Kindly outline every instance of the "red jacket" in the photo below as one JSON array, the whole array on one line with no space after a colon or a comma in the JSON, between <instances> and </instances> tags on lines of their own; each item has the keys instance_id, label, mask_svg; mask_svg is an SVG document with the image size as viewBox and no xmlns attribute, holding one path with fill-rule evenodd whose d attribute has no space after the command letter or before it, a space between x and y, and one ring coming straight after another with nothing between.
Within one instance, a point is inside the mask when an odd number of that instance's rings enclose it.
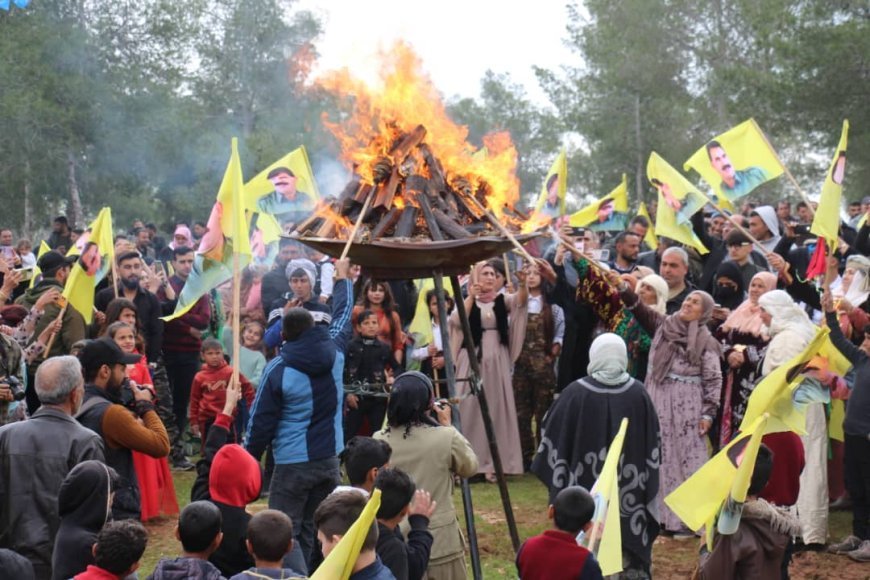
<instances>
[{"instance_id":1,"label":"red jacket","mask_svg":"<svg viewBox=\"0 0 870 580\"><path fill-rule=\"evenodd\" d=\"M209 301L207 296L202 296L189 311L180 317L166 323L163 332L163 349L168 352L198 352L201 348L201 339L190 334L191 327L200 330L206 330L210 321L211 313ZM164 307L164 314L169 314L175 308L177 301L168 301L164 289L160 288L157 294L158 299ZM179 296L185 284L179 277L174 275L168 279L177 296ZM165 311L171 306L170 312Z\"/></svg>"},{"instance_id":2,"label":"red jacket","mask_svg":"<svg viewBox=\"0 0 870 580\"><path fill-rule=\"evenodd\" d=\"M521 580L602 580L602 574L599 566L593 555L585 548L578 545L573 535L559 530L552 529L544 531L541 535L530 538L522 545L516 559L516 564Z\"/></svg>"},{"instance_id":3,"label":"red jacket","mask_svg":"<svg viewBox=\"0 0 870 580\"><path fill-rule=\"evenodd\" d=\"M801 438L793 432L782 432L763 435L762 443L771 449L774 457L773 466L769 480L759 496L772 504L785 507L794 505L797 501L800 485L799 479L805 465L805 455Z\"/></svg>"},{"instance_id":4,"label":"red jacket","mask_svg":"<svg viewBox=\"0 0 870 580\"><path fill-rule=\"evenodd\" d=\"M200 425L211 419L215 419L223 410L226 400L226 390L232 376L233 368L225 362L219 368L213 368L203 365L202 369L196 374L192 383L189 416L191 424ZM241 373L239 374L242 390L242 394L248 405L248 409L253 404L254 396L254 391L249 381Z\"/></svg>"}]
</instances>

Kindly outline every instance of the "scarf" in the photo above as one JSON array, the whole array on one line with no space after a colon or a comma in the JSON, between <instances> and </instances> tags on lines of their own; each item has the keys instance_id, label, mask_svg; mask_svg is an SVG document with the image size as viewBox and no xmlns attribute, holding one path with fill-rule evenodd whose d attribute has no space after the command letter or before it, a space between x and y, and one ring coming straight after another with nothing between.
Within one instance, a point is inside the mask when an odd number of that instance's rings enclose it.
<instances>
[{"instance_id":1,"label":"scarf","mask_svg":"<svg viewBox=\"0 0 870 580\"><path fill-rule=\"evenodd\" d=\"M589 351L589 357L590 361L587 367L588 374L597 381L606 385L615 386L624 384L631 378L627 370L628 361L626 345L623 339L614 333L605 333L598 336L593 342Z\"/></svg>"},{"instance_id":2,"label":"scarf","mask_svg":"<svg viewBox=\"0 0 870 580\"><path fill-rule=\"evenodd\" d=\"M194 248L193 238L191 232L189 228L185 226L178 226L175 231L173 235L173 240L168 245L171 249L175 250L178 246L174 241L175 236L182 235L187 239L183 246L190 248Z\"/></svg>"},{"instance_id":3,"label":"scarf","mask_svg":"<svg viewBox=\"0 0 870 580\"><path fill-rule=\"evenodd\" d=\"M669 290L666 280L655 274L651 274L646 276L645 276L638 281L638 285L644 285L654 290L657 297L656 305L652 307L658 313L665 314L667 301L669 297Z\"/></svg>"},{"instance_id":4,"label":"scarf","mask_svg":"<svg viewBox=\"0 0 870 580\"><path fill-rule=\"evenodd\" d=\"M725 261L717 268L714 281L713 292L714 301L724 307L733 310L740 306L745 297L745 291L742 272L737 264L731 261ZM737 287L725 286L719 284L719 278L725 278L735 283Z\"/></svg>"},{"instance_id":5,"label":"scarf","mask_svg":"<svg viewBox=\"0 0 870 580\"><path fill-rule=\"evenodd\" d=\"M751 298L748 298L731 313L722 326L722 330L727 332L733 330L744 333L752 334L756 336L761 336L763 324L760 317L762 308L759 305L758 301L753 302ZM752 279L752 281L758 280L764 285L765 289L762 296L776 288L777 279L776 275L770 272L758 272Z\"/></svg>"},{"instance_id":6,"label":"scarf","mask_svg":"<svg viewBox=\"0 0 870 580\"><path fill-rule=\"evenodd\" d=\"M476 297L476 301L480 303L490 303L494 301L498 294L498 292L493 289L489 291L483 291ZM471 283L473 283L480 280L480 273L484 267L489 267L495 269L491 263L487 262L480 262L474 267L471 279Z\"/></svg>"},{"instance_id":7,"label":"scarf","mask_svg":"<svg viewBox=\"0 0 870 580\"><path fill-rule=\"evenodd\" d=\"M805 311L794 302L787 292L780 290L774 290L763 295L759 300L759 306L771 315L771 322L768 333L772 338L781 332L787 330L795 333L808 343L815 337L817 328L810 320Z\"/></svg>"},{"instance_id":8,"label":"scarf","mask_svg":"<svg viewBox=\"0 0 870 580\"><path fill-rule=\"evenodd\" d=\"M870 260L862 255L853 255L848 258L846 264L846 269L854 269L854 274L847 290L843 290L842 277L833 285L831 289L833 297L838 300L845 298L852 306L857 308L867 301L870 291Z\"/></svg>"},{"instance_id":9,"label":"scarf","mask_svg":"<svg viewBox=\"0 0 870 580\"><path fill-rule=\"evenodd\" d=\"M681 319L678 312L667 317L654 336L651 349L650 369L653 381L657 384L661 384L678 356L685 355L692 365L700 365L704 352L709 349L719 350L719 346L707 328L706 323L710 320L714 303L712 298L708 293L701 291L693 291L686 298L696 295L701 297L703 310L699 319L688 322Z\"/></svg>"}]
</instances>

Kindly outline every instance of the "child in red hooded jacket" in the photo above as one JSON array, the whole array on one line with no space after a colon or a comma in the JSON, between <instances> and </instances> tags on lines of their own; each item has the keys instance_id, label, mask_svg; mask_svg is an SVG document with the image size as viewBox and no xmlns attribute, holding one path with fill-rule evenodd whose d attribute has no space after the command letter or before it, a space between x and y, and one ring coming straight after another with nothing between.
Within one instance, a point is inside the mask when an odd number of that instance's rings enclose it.
<instances>
[{"instance_id":1,"label":"child in red hooded jacket","mask_svg":"<svg viewBox=\"0 0 870 580\"><path fill-rule=\"evenodd\" d=\"M232 377L233 369L226 361L221 343L215 339L205 339L202 345L202 356L204 363L203 367L195 376L192 384L189 417L192 432L202 440L204 445L208 435L208 431L222 411L226 402L227 389ZM254 393L251 383L240 373L241 392L247 403L249 409L253 403ZM231 424L229 433L231 442L239 441ZM238 411L234 410L233 419Z\"/></svg>"}]
</instances>

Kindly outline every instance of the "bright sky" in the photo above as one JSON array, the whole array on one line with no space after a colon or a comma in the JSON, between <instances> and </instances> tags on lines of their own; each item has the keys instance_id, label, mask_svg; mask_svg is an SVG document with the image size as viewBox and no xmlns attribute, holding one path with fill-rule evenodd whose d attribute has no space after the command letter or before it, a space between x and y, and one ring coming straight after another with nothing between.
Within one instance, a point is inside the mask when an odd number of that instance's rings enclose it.
<instances>
[{"instance_id":1,"label":"bright sky","mask_svg":"<svg viewBox=\"0 0 870 580\"><path fill-rule=\"evenodd\" d=\"M531 4L515 4L490 0L432 0L424 2L404 0L301 0L294 8L309 10L321 17L325 32L315 43L320 55L320 67L325 70L347 67L360 79L370 80L377 69L375 57L379 48L389 47L395 39L403 39L414 47L435 84L445 97L479 97L480 81L487 69L509 73L514 82L524 85L529 97L538 104L546 104L546 95L539 89L532 65L553 69L575 58L562 44L567 16L566 0L540 0Z\"/></svg>"}]
</instances>

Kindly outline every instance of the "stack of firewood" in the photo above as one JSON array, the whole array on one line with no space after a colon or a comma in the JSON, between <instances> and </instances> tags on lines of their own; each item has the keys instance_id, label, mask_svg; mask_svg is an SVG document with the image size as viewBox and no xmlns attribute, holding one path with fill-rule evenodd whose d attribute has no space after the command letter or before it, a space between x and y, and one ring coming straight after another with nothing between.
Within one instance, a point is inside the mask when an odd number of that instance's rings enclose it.
<instances>
[{"instance_id":1,"label":"stack of firewood","mask_svg":"<svg viewBox=\"0 0 870 580\"><path fill-rule=\"evenodd\" d=\"M492 223L487 201L490 186L483 179L475 179L476 188L467 177L446 175L441 164L425 141L426 128L419 124L412 132L395 135L388 154L375 161L370 181L355 175L337 199L323 200L309 218L291 227L290 233L296 236L346 239L364 209L365 213L356 240L362 242L390 239L409 239L420 242L462 239L479 236L501 235ZM517 226L529 218L506 205L501 210L505 225Z\"/></svg>"}]
</instances>

